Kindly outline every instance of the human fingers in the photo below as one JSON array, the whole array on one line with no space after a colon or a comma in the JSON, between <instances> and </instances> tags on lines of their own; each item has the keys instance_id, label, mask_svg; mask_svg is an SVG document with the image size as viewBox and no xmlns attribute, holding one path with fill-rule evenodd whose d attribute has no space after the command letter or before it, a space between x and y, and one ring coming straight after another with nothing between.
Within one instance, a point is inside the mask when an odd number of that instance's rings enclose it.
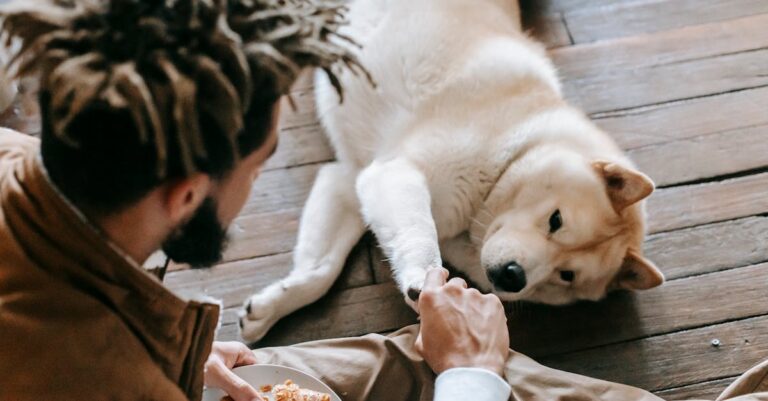
<instances>
[{"instance_id":1,"label":"human fingers","mask_svg":"<svg viewBox=\"0 0 768 401\"><path fill-rule=\"evenodd\" d=\"M224 365L222 362L218 361L209 366L206 372L207 377L206 381L209 387L219 388L229 395L234 401L264 401L257 391L249 384Z\"/></svg>"},{"instance_id":2,"label":"human fingers","mask_svg":"<svg viewBox=\"0 0 768 401\"><path fill-rule=\"evenodd\" d=\"M435 268L427 271L427 272L423 288L423 290L435 290L445 285L448 274L447 270L443 268Z\"/></svg>"},{"instance_id":3,"label":"human fingers","mask_svg":"<svg viewBox=\"0 0 768 401\"><path fill-rule=\"evenodd\" d=\"M447 285L450 285L460 287L465 289L469 288L467 283L464 279L456 277L454 277L448 281Z\"/></svg>"}]
</instances>

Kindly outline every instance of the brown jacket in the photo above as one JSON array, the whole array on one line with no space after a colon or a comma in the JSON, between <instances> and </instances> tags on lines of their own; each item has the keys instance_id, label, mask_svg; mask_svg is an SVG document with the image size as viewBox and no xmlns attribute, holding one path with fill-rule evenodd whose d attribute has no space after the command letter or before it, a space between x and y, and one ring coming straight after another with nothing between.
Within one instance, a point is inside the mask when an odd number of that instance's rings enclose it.
<instances>
[{"instance_id":1,"label":"brown jacket","mask_svg":"<svg viewBox=\"0 0 768 401\"><path fill-rule=\"evenodd\" d=\"M60 196L48 180L40 162L38 140L0 128L0 400L200 400L203 384L203 366L211 347L219 315L218 305L184 301L176 297L137 265L126 258Z\"/></svg>"}]
</instances>

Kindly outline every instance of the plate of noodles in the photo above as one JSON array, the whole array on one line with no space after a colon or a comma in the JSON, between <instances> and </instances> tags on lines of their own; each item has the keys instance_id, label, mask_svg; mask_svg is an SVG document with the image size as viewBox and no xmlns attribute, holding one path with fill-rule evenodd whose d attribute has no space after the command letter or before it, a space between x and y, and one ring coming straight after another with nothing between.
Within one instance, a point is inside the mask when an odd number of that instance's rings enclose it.
<instances>
[{"instance_id":1,"label":"plate of noodles","mask_svg":"<svg viewBox=\"0 0 768 401\"><path fill-rule=\"evenodd\" d=\"M233 372L253 386L265 400L274 401L342 401L339 397L325 384L318 379L299 370L277 365L250 365L233 369ZM204 392L203 401L232 401L222 390L210 388Z\"/></svg>"}]
</instances>

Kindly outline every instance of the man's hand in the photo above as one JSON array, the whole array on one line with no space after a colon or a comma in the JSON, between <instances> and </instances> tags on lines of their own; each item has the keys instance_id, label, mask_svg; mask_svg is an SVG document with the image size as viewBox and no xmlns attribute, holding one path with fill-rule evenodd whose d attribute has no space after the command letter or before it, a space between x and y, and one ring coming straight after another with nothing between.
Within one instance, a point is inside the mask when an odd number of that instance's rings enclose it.
<instances>
[{"instance_id":1,"label":"man's hand","mask_svg":"<svg viewBox=\"0 0 768 401\"><path fill-rule=\"evenodd\" d=\"M421 314L421 333L415 345L434 372L439 374L449 369L463 367L483 368L501 375L509 353L509 337L504 310L501 301L494 295L484 295L475 289L468 289L465 280L455 278L446 283L448 273L444 268L429 270L419 300L419 307Z\"/></svg>"},{"instance_id":2,"label":"man's hand","mask_svg":"<svg viewBox=\"0 0 768 401\"><path fill-rule=\"evenodd\" d=\"M263 401L256 390L246 382L235 374L232 369L236 367L255 364L257 362L253 353L248 347L241 343L237 342L214 342L213 347L205 366L205 385L214 388L218 388L226 392L230 397L236 401Z\"/></svg>"}]
</instances>

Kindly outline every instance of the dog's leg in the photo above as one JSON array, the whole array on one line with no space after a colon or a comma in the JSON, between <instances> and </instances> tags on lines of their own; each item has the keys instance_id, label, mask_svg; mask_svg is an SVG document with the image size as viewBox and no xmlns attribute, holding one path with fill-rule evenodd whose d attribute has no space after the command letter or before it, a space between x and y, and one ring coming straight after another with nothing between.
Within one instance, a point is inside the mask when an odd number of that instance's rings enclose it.
<instances>
[{"instance_id":1,"label":"dog's leg","mask_svg":"<svg viewBox=\"0 0 768 401\"><path fill-rule=\"evenodd\" d=\"M362 207L363 215L375 234L394 270L396 280L404 294L412 301L416 300L423 284L427 269L431 267L441 267L442 263L440 255L437 232L431 210L431 197L426 178L420 170L405 159L395 159L383 162L376 161L360 173L357 182L357 191Z\"/></svg>"},{"instance_id":2,"label":"dog's leg","mask_svg":"<svg viewBox=\"0 0 768 401\"><path fill-rule=\"evenodd\" d=\"M298 309L317 300L327 292L338 277L351 250L365 231L365 226L359 212L360 208L354 190L356 172L340 164L332 164L321 168L302 214L297 244L293 252L294 267L288 276L264 289L246 301L240 320L243 339L254 341L261 339L278 320Z\"/></svg>"}]
</instances>

